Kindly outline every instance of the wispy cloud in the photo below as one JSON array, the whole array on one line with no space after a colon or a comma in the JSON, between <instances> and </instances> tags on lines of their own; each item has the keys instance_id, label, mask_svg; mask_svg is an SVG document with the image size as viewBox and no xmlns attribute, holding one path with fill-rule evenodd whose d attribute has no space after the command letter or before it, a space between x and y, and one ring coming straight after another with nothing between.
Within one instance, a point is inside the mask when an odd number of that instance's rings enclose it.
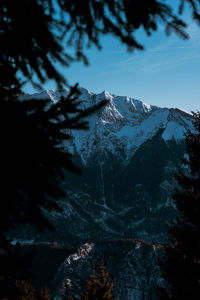
<instances>
[{"instance_id":1,"label":"wispy cloud","mask_svg":"<svg viewBox=\"0 0 200 300\"><path fill-rule=\"evenodd\" d=\"M178 67L184 66L185 64L193 61L196 60L200 61L200 53L195 53L191 52L184 55L183 56L178 54L171 57L166 57L162 56L159 58L150 62L147 62L146 58L145 60L144 60L140 69L141 72L146 72L153 73L164 72L170 70L176 69Z\"/></svg>"},{"instance_id":2,"label":"wispy cloud","mask_svg":"<svg viewBox=\"0 0 200 300\"><path fill-rule=\"evenodd\" d=\"M113 62L108 66L108 70L105 70L106 74L110 73L129 72L132 70L134 72L143 72L156 73L171 70L184 65L188 63L195 62L200 63L200 54L199 50L200 44L200 30L199 26L192 21L188 21L188 26L187 31L190 37L189 40L185 41L174 35L166 38L161 35L160 34L161 38L156 41L154 46L147 48L147 50L141 52L137 52L133 53L131 57L126 58Z\"/></svg>"}]
</instances>

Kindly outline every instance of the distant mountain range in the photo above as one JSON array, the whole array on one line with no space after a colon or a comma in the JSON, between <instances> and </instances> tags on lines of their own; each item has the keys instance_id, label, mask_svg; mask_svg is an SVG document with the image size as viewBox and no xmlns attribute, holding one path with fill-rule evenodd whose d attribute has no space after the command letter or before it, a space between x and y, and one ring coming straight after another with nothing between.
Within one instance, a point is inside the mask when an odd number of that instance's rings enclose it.
<instances>
[{"instance_id":1,"label":"distant mountain range","mask_svg":"<svg viewBox=\"0 0 200 300\"><path fill-rule=\"evenodd\" d=\"M87 108L105 99L109 100L107 105L89 117L89 131L71 131L73 139L65 144L66 150L73 154L74 161L82 170L83 174L79 176L66 172L66 180L60 183L66 189L66 198L59 201L64 213L53 212L47 215L57 228L56 233L45 233L41 236L31 229L21 228L16 237L23 239L30 238L34 240L57 241L63 243L70 243L78 246L86 242L97 242L107 239L134 238L146 240L155 243L162 243L167 242L166 221L170 221L177 213L171 201L171 196L176 184L173 177L174 173L180 165L180 160L184 155L185 151L184 140L184 134L187 130L192 128L192 116L178 109L170 108L163 108L149 105L139 100L124 96L117 96L105 91L99 94L95 94L81 87L80 92L81 108ZM41 93L24 96L28 98L44 99L48 97L51 101L55 102L62 96L67 96L68 90L58 91L48 90Z\"/></svg>"}]
</instances>

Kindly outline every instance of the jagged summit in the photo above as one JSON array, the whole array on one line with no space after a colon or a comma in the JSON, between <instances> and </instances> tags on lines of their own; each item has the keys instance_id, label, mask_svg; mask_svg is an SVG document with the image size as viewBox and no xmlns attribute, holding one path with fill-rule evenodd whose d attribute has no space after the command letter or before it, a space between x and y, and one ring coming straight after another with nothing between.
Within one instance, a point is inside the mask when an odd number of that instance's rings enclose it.
<instances>
[{"instance_id":1,"label":"jagged summit","mask_svg":"<svg viewBox=\"0 0 200 300\"><path fill-rule=\"evenodd\" d=\"M89 124L89 131L73 131L72 134L74 138L68 147L72 153L78 153L85 164L90 156L96 152L111 152L112 154L125 153L125 158L124 162L128 161L129 159L145 141L152 138L159 130L163 129L162 137L165 142L172 140L178 141L184 138L184 134L188 129L192 127L192 119L191 115L178 109L168 108L162 108L144 103L143 101L126 96L118 96L106 91L96 94L85 88L79 87L81 93L79 97L81 101L81 107L85 109L107 98L108 103L99 111L88 118ZM67 88L62 90L48 90L32 95L26 95L26 98L31 99L31 98L42 99L50 98L51 101L56 102L62 96L66 97L69 91Z\"/></svg>"},{"instance_id":2,"label":"jagged summit","mask_svg":"<svg viewBox=\"0 0 200 300\"><path fill-rule=\"evenodd\" d=\"M96 94L89 90L83 87L79 87L79 89L81 93L81 100L88 100L93 98L94 96L97 100L101 100L105 99L110 100L115 100L115 102L121 102L125 102L129 103L136 109L143 110L143 109L147 111L151 109L151 107L155 107L143 102L143 101L129 97L125 96L119 96L111 93L105 90L98 94ZM21 96L20 99L24 99L26 98L31 99L35 98L36 99L45 99L50 97L51 100L55 102L56 101L62 96L67 96L68 92L69 92L69 88L64 88L66 89L58 90L50 89L42 91L42 92L32 94L28 94L26 93Z\"/></svg>"}]
</instances>

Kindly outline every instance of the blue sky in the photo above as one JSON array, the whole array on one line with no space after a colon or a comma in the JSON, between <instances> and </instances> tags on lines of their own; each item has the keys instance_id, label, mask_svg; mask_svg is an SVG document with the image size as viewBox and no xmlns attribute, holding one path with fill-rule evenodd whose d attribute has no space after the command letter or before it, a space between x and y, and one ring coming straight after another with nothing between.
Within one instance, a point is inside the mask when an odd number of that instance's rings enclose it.
<instances>
[{"instance_id":1,"label":"blue sky","mask_svg":"<svg viewBox=\"0 0 200 300\"><path fill-rule=\"evenodd\" d=\"M84 87L96 93L99 93L105 90L118 95L124 95L139 99L147 103L163 107L176 107L188 111L200 109L200 29L188 16L186 12L185 17L189 24L187 31L190 36L190 40L183 40L174 34L172 34L168 37L164 34L164 29L161 25L159 30L150 37L146 37L141 30L137 35L138 39L145 47L145 51L136 51L128 53L125 46L111 36L103 37L101 41L103 48L100 52L95 48L85 51L90 63L87 68L83 63L74 63L68 68L60 68L70 84L79 82L80 86ZM54 82L49 82L44 85L44 89L55 89ZM28 84L23 91L31 93L36 91Z\"/></svg>"}]
</instances>

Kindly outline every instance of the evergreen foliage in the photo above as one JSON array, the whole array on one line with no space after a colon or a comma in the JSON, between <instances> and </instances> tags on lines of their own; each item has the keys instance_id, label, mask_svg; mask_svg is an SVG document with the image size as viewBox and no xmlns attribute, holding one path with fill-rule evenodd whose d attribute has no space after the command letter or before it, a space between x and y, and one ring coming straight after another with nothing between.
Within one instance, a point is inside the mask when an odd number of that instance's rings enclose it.
<instances>
[{"instance_id":1,"label":"evergreen foliage","mask_svg":"<svg viewBox=\"0 0 200 300\"><path fill-rule=\"evenodd\" d=\"M51 300L49 290L47 287L42 287L40 291L39 299L37 300Z\"/></svg>"},{"instance_id":2,"label":"evergreen foliage","mask_svg":"<svg viewBox=\"0 0 200 300\"><path fill-rule=\"evenodd\" d=\"M134 35L135 30L142 26L148 34L157 29L158 20L161 19L165 25L185 37L184 24L172 11L167 5L155 0L137 0L133 1L125 0L113 0L105 2L90 0L85 1L65 0L49 0L45 1L37 0L21 0L20 3L10 0L1 0L0 5L0 21L1 25L0 40L1 47L0 56L0 120L2 152L1 158L2 190L2 204L0 208L0 216L1 220L0 233L3 233L11 228L14 224L28 222L32 224L37 223L41 228L45 226L52 227L43 216L41 208L50 209L60 209L54 201L65 195L59 186L59 181L62 176L64 167L74 172L78 171L72 164L70 155L64 152L61 143L70 137L63 131L70 128L77 129L83 128L87 125L81 120L98 107L85 112L78 109L78 104L75 100L77 92L74 88L66 101L62 100L49 108L47 101L34 100L21 102L17 100L17 96L21 92L22 82L17 74L23 74L26 79L36 84L42 84L48 79L54 79L60 87L65 81L61 74L57 71L54 62L68 65L72 59L66 54L64 40L68 39L68 45L72 44L76 53L75 60L85 59L84 50L84 43L88 40L88 46L95 45L100 48L99 38L103 34L112 33L131 49L143 47L136 42ZM200 2L196 0L181 1L181 11L184 2L190 3L194 13L194 18L199 19ZM33 74L37 75L39 81L34 81Z\"/></svg>"},{"instance_id":3,"label":"evergreen foliage","mask_svg":"<svg viewBox=\"0 0 200 300\"><path fill-rule=\"evenodd\" d=\"M53 227L43 215L43 210L59 209L56 200L65 195L59 184L64 168L76 172L80 172L73 164L69 153L65 153L61 143L70 138L67 133L67 129L84 129L87 125L82 119L104 104L85 111L80 110L77 100L77 91L74 87L66 100L62 99L56 104L49 105L48 101L40 101L36 99L21 102L17 99L21 92L25 80L39 87L49 79L54 80L62 88L67 81L58 70L56 64L67 66L73 61L82 60L87 64L87 59L84 53L85 48L94 45L100 49L100 36L110 33L122 41L130 50L143 48L135 39L134 32L142 26L148 35L158 29L158 21L162 21L166 27L167 32L173 31L185 38L188 37L184 31L185 23L172 10L167 4L157 0L111 0L107 1L91 0L80 1L76 0L0 0L0 7L0 117L1 155L0 161L1 169L0 238L0 299L10 296L10 300L18 298L13 294L16 288L16 282L27 279L24 264L28 262L22 259L18 248L12 245L10 240L6 238L6 232L18 223L27 223L36 224L40 229ZM182 10L184 3L188 3L192 9L194 19L199 20L200 0L180 0ZM71 46L75 51L74 57L67 53L66 46Z\"/></svg>"},{"instance_id":4,"label":"evergreen foliage","mask_svg":"<svg viewBox=\"0 0 200 300\"><path fill-rule=\"evenodd\" d=\"M4 244L2 244L2 240L1 238L0 243L0 299L16 300L18 296L22 296L22 285L21 285L24 281L29 282L31 278L31 273L29 272L29 268L32 256L32 254L22 254L19 247L19 243L14 246L11 245L8 240L4 241Z\"/></svg>"},{"instance_id":5,"label":"evergreen foliage","mask_svg":"<svg viewBox=\"0 0 200 300\"><path fill-rule=\"evenodd\" d=\"M54 63L56 62L67 67L72 61L81 60L87 64L87 59L85 53L85 49L93 45L100 49L101 48L100 41L101 36L107 34L112 34L127 46L128 50L139 49L143 49L143 47L135 38L135 32L140 28L144 29L148 36L158 29L159 23L163 23L166 29L167 34L174 32L184 38L188 38L185 29L185 23L177 13L163 0L111 0L107 1L91 0L33 0L20 0L20 2L11 0L0 0L0 22L1 26L0 39L1 43L0 60L0 65L4 75L10 73L9 86L13 85L15 74L20 71L28 81L33 83L37 86L44 83L48 79L54 79L60 87L67 82ZM189 5L193 14L193 19L200 20L200 0L179 0L180 7L178 12L182 12L185 4ZM69 54L66 49L71 46L74 48L74 55ZM32 75L36 75L37 79Z\"/></svg>"},{"instance_id":6,"label":"evergreen foliage","mask_svg":"<svg viewBox=\"0 0 200 300\"><path fill-rule=\"evenodd\" d=\"M16 296L15 300L37 300L37 298L35 294L35 291L31 284L27 281L23 280L16 282L16 286L19 290L20 294L20 296Z\"/></svg>"},{"instance_id":7,"label":"evergreen foliage","mask_svg":"<svg viewBox=\"0 0 200 300\"><path fill-rule=\"evenodd\" d=\"M12 296L10 294L9 297L3 298L0 299L5 300L51 300L50 294L48 289L47 287L43 287L40 289L40 293L38 297L37 294L35 290L29 281L25 280L18 280L20 281L16 281L16 294Z\"/></svg>"},{"instance_id":8,"label":"evergreen foliage","mask_svg":"<svg viewBox=\"0 0 200 300\"><path fill-rule=\"evenodd\" d=\"M103 300L101 299L110 300L115 298L112 295L112 291L113 285L114 285L109 277L109 275L107 271L106 273L106 268L104 264L104 260L102 258L102 262L97 273L93 272L90 279L86 281L86 287L84 293L81 298L83 300Z\"/></svg>"},{"instance_id":9,"label":"evergreen foliage","mask_svg":"<svg viewBox=\"0 0 200 300\"><path fill-rule=\"evenodd\" d=\"M1 186L1 198L4 200L0 202L0 248L3 250L0 256L1 267L0 274L4 279L12 281L10 283L15 290L14 279L9 279L11 273L17 279L19 274L24 274L16 268L20 267L18 263L15 248L6 237L6 232L14 227L17 223L26 224L36 224L39 230L48 228L53 230L53 227L43 214L43 210L60 210L57 200L65 197L65 193L61 186L60 182L64 179L64 170L68 170L72 172L80 173L80 171L72 162L72 156L66 152L63 145L65 141L70 139L70 135L66 131L70 129L87 129L87 123L83 119L104 104L103 102L86 110L82 110L78 108L79 102L77 100L77 87L73 87L66 100L63 98L57 103L50 104L48 100L28 100L20 101L14 98L7 102L4 98L0 103L0 131L2 144L1 145L1 156L0 160L2 177ZM0 286L0 297L4 294L1 290L1 283ZM20 279L26 279L25 272L24 277ZM8 293L13 289L10 287ZM19 247L16 252L19 254Z\"/></svg>"},{"instance_id":10,"label":"evergreen foliage","mask_svg":"<svg viewBox=\"0 0 200 300\"><path fill-rule=\"evenodd\" d=\"M200 211L200 112L196 113L193 113L194 119L193 123L195 131L186 133L187 159L186 157L183 161L185 168L176 175L179 187L173 196L174 202L180 214L180 216L169 227L169 237L171 241L171 245L165 246L163 259L160 264L166 286L158 288L158 298L162 300L169 299L178 300L187 299L191 299L195 300L199 299L200 293Z\"/></svg>"},{"instance_id":11,"label":"evergreen foliage","mask_svg":"<svg viewBox=\"0 0 200 300\"><path fill-rule=\"evenodd\" d=\"M64 150L63 142L70 139L67 129L86 129L88 124L81 119L91 113L102 105L96 106L84 111L77 108L76 89L75 87L65 100L63 97L58 103L49 105L49 100L25 100L21 102L17 100L12 102L6 101L0 103L0 130L1 138L3 142L1 147L2 155L0 159L1 163L2 182L1 194L4 200L0 204L0 232L8 231L16 223L26 223L37 224L42 229L46 227L52 227L43 215L42 208L50 210L60 209L55 200L65 197L65 193L62 189L60 183L64 176L64 170L67 169L73 172L80 173L79 169L75 167L71 160L72 156Z\"/></svg>"}]
</instances>

